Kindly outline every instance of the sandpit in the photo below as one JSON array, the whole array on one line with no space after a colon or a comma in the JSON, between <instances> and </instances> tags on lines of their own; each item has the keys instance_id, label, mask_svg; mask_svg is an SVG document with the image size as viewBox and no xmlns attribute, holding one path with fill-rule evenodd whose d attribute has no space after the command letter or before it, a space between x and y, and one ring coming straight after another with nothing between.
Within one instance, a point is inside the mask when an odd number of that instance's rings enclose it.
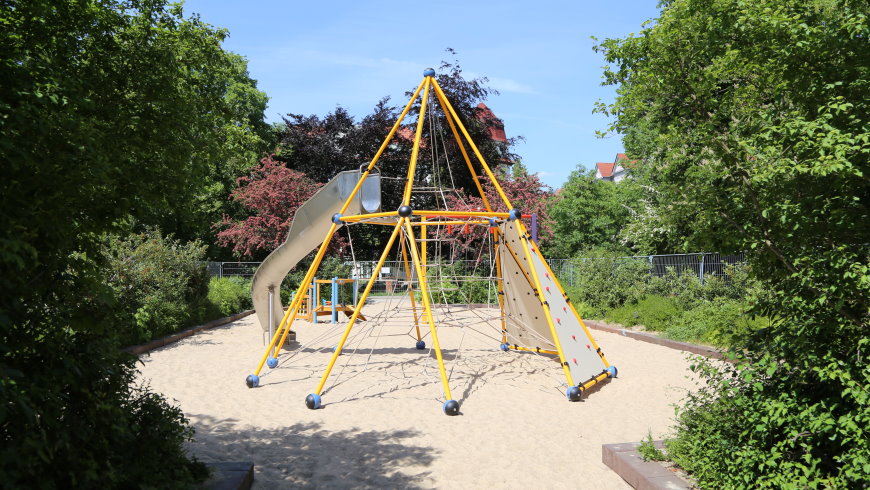
<instances>
[{"instance_id":1,"label":"sandpit","mask_svg":"<svg viewBox=\"0 0 870 490\"><path fill-rule=\"evenodd\" d=\"M497 309L456 307L438 313L439 335L454 398L461 403L461 416L449 417L442 413L444 396L434 352L415 350L411 315L397 314L389 321L375 321L397 309L398 303L381 300L366 306L363 312L370 320L356 326L327 383L321 410L307 410L303 399L316 388L345 325L297 323L298 346L282 355L277 369L263 368L260 388L248 389L244 380L254 370L265 349L255 315L201 333L141 356L142 379L182 408L197 432L188 450L202 461L252 461L255 465L255 488L317 487L526 488L555 487L582 488L627 488L627 484L601 462L601 444L639 440L650 431L657 438L668 434L674 414L674 405L696 386L686 353L604 332L592 332L609 361L618 367L620 375L577 403L566 401L563 373L557 362L541 354L499 351Z\"/></svg>"}]
</instances>

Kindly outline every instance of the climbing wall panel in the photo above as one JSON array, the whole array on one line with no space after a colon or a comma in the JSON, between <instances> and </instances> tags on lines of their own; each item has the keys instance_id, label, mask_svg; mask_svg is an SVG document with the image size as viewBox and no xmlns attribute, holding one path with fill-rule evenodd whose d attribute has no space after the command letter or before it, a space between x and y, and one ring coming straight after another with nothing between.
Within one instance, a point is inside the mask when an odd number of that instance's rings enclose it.
<instances>
[{"instance_id":1,"label":"climbing wall panel","mask_svg":"<svg viewBox=\"0 0 870 490\"><path fill-rule=\"evenodd\" d=\"M549 271L540 252L530 239L522 239L514 222L506 222L500 225L502 233L499 254L502 269L506 323L509 344L534 349L556 350L542 304L536 294L536 289L532 273L533 268L541 284L540 294L548 305L556 334L575 384L580 384L602 373L607 367L594 342L569 304L566 296L554 275Z\"/></svg>"}]
</instances>

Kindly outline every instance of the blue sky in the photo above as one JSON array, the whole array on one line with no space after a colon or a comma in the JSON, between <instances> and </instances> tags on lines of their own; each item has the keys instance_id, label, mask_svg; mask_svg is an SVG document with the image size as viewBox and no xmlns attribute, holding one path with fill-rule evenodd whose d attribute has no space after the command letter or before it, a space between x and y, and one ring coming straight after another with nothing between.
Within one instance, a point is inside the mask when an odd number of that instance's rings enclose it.
<instances>
[{"instance_id":1,"label":"blue sky","mask_svg":"<svg viewBox=\"0 0 870 490\"><path fill-rule=\"evenodd\" d=\"M492 2L447 0L436 2L361 1L187 0L184 13L199 13L205 22L230 30L224 48L247 57L251 75L270 98L267 117L271 123L287 113L324 115L340 104L358 119L369 113L380 98L389 95L394 106L407 103L404 92L420 84L423 69L450 58L444 49L452 46L466 75L489 77L489 85L501 92L485 102L504 122L508 136L524 136L516 148L526 166L552 188L559 188L578 165L591 169L597 161L611 161L623 148L619 136L597 139L594 131L606 129L608 119L591 113L596 100L612 101L614 88L600 86L603 58L592 50L592 38L622 37L640 30L641 23L657 16L656 0L572 1L510 1Z\"/></svg>"}]
</instances>

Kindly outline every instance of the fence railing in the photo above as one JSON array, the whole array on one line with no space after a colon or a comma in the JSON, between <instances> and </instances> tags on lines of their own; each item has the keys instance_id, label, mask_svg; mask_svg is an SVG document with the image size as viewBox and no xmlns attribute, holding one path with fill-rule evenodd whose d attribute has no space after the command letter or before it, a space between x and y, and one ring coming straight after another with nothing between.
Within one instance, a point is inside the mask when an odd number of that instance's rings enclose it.
<instances>
[{"instance_id":1,"label":"fence railing","mask_svg":"<svg viewBox=\"0 0 870 490\"><path fill-rule=\"evenodd\" d=\"M634 260L646 262L650 275L659 276L666 275L670 269L681 274L689 271L698 276L701 282L710 277L725 277L726 266L745 264L745 254L722 255L717 253L690 253L606 258L548 259L548 263L563 285L573 286L575 282L575 261L592 260ZM378 294L402 294L407 291L408 281L404 263L400 261L385 261L371 292ZM251 278L261 262L208 262L208 269L211 275L217 277L228 277L233 276ZM484 262L458 260L445 265L461 265L465 271L474 271L474 275L495 276L494 265ZM352 268L351 278L360 279L370 279L377 261L347 262ZM434 267L440 264L429 264Z\"/></svg>"},{"instance_id":2,"label":"fence railing","mask_svg":"<svg viewBox=\"0 0 870 490\"><path fill-rule=\"evenodd\" d=\"M251 278L258 267L260 266L261 262L217 262L209 261L207 264L208 271L212 277L238 277Z\"/></svg>"}]
</instances>

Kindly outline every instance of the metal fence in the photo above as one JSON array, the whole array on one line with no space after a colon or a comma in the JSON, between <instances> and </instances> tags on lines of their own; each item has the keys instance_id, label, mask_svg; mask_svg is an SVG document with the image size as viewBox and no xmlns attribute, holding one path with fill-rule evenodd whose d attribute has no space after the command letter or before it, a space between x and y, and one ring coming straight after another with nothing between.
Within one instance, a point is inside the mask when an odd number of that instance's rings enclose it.
<instances>
[{"instance_id":1,"label":"metal fence","mask_svg":"<svg viewBox=\"0 0 870 490\"><path fill-rule=\"evenodd\" d=\"M676 254L598 258L548 259L548 263L562 284L573 286L575 282L575 262L586 260L637 260L646 263L651 275L662 276L671 271L682 274L688 271L698 276L702 284L709 277L724 277L727 266L745 264L745 254L722 255L717 253L691 253L687 254ZM377 295L405 294L408 287L408 279L403 261L385 261L371 292ZM221 277L235 276L248 278L252 277L260 262L208 262L208 269L212 276ZM475 275L489 276L495 274L494 265L472 261L457 260L448 264L427 264L431 267L450 265L464 266L464 271L474 271ZM346 263L352 266L352 279L370 279L377 261L358 261Z\"/></svg>"},{"instance_id":2,"label":"metal fence","mask_svg":"<svg viewBox=\"0 0 870 490\"><path fill-rule=\"evenodd\" d=\"M745 253L726 255L716 253L690 253L688 254L671 254L640 256L631 256L611 258L576 258L572 261L595 260L626 261L631 260L642 261L647 265L650 275L657 276L663 276L672 271L679 274L689 272L697 276L703 285L705 278L713 277L726 278L726 271L728 266L741 265L745 263ZM573 279L573 262L568 261L567 267ZM573 285L573 280L567 283ZM564 273L560 276L557 271L557 276L562 277Z\"/></svg>"},{"instance_id":3,"label":"metal fence","mask_svg":"<svg viewBox=\"0 0 870 490\"><path fill-rule=\"evenodd\" d=\"M212 277L238 277L251 278L261 262L215 262L209 261L207 264L208 271Z\"/></svg>"}]
</instances>

